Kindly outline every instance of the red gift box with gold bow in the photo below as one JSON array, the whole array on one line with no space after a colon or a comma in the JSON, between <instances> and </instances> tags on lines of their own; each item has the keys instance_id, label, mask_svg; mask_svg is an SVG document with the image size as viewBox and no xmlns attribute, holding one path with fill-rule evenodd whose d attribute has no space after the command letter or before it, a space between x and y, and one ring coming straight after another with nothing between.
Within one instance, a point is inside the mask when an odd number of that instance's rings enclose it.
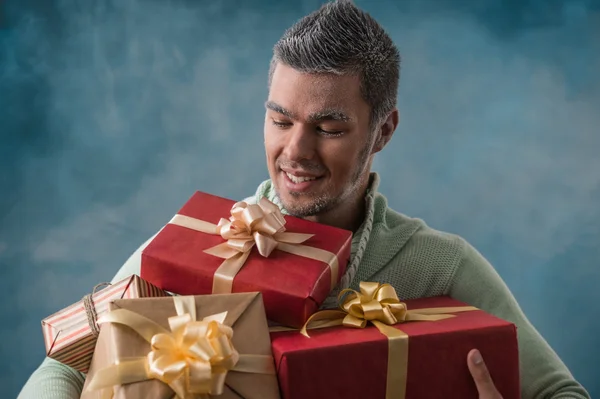
<instances>
[{"instance_id":1,"label":"red gift box with gold bow","mask_svg":"<svg viewBox=\"0 0 600 399\"><path fill-rule=\"evenodd\" d=\"M289 216L283 216L276 205L264 198L256 204L237 202L197 191L164 228L157 235L143 251L141 265L141 277L164 290L182 295L221 294L235 292L262 292L268 320L289 326L300 327L319 307L339 281L345 270L350 255L352 232Z\"/></svg>"},{"instance_id":2,"label":"red gift box with gold bow","mask_svg":"<svg viewBox=\"0 0 600 399\"><path fill-rule=\"evenodd\" d=\"M478 398L477 390L467 366L467 356L470 350L475 348L480 350L496 386L504 399L516 399L520 397L519 365L516 329L515 325L448 297L438 297L410 300L401 303L390 284L361 283L360 292L351 291L341 304L340 309L316 312L301 331L277 327L271 329L271 339L282 397L286 399L320 398L371 399L405 399L426 398L431 399Z\"/></svg>"}]
</instances>

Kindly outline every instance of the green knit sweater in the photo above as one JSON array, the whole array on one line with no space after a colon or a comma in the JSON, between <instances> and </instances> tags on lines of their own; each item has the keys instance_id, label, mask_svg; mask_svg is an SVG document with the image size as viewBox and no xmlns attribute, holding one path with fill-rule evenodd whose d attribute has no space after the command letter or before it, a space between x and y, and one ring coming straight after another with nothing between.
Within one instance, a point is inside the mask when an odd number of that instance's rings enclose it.
<instances>
[{"instance_id":1,"label":"green knit sweater","mask_svg":"<svg viewBox=\"0 0 600 399\"><path fill-rule=\"evenodd\" d=\"M366 208L365 219L353 237L350 263L340 285L330 296L325 306L331 306L338 290L349 286L357 290L360 281L388 282L393 285L401 298L408 299L441 295L447 295L477 307L517 325L518 329L522 398L589 398L589 394L573 377L563 363L527 319L506 285L487 260L461 237L432 229L421 220L408 217L390 209L384 196L377 191L380 177L373 173L365 204ZM74 399L80 396L85 376L78 372L47 357L32 375L20 393L19 399ZM112 281L118 281L132 274L140 274L141 251L153 238L149 238L125 263ZM266 197L280 206L285 211L276 197L271 183L267 180L259 186L255 196L246 200L253 203L262 197Z\"/></svg>"}]
</instances>

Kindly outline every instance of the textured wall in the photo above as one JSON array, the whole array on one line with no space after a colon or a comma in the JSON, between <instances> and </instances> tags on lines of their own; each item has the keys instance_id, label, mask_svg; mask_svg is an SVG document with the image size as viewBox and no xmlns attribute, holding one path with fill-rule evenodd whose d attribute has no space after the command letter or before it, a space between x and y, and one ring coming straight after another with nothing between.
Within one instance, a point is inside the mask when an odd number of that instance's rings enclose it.
<instances>
[{"instance_id":1,"label":"textured wall","mask_svg":"<svg viewBox=\"0 0 600 399\"><path fill-rule=\"evenodd\" d=\"M12 398L44 356L40 319L80 298L98 282L111 279L122 262L143 241L164 224L195 189L239 199L249 195L266 175L261 133L270 48L287 26L319 5L322 1L277 1L53 0L6 0L0 3L0 262L2 274L0 281L0 355L9 361L0 363L0 389ZM597 378L600 322L588 315L600 313L600 293L592 291L600 280L600 115L600 8L597 0L533 1L357 0L387 27L404 56L400 94L401 126L374 166L383 176L383 190L396 210L425 219L431 226L465 236L496 266L534 323L593 396L600 394Z\"/></svg>"}]
</instances>

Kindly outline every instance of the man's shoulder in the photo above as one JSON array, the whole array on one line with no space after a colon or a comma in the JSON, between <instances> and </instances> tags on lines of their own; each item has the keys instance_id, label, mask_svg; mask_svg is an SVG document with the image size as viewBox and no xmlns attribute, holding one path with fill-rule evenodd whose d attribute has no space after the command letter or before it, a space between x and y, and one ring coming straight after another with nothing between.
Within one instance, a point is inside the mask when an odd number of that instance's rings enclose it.
<instances>
[{"instance_id":1,"label":"man's shoulder","mask_svg":"<svg viewBox=\"0 0 600 399\"><path fill-rule=\"evenodd\" d=\"M383 245L387 248L399 246L382 270L380 276L383 280L391 282L402 296L406 298L416 298L428 296L445 295L466 255L468 246L466 240L459 235L430 227L424 220L408 216L388 208L386 212L386 227L380 231L387 231L388 240L382 240L377 237L373 237L379 247ZM382 244L383 241L388 241L388 244Z\"/></svg>"},{"instance_id":2,"label":"man's shoulder","mask_svg":"<svg viewBox=\"0 0 600 399\"><path fill-rule=\"evenodd\" d=\"M413 217L395 210L389 207L386 202L385 207L380 207L383 211L381 216L375 218L374 224L378 224L382 228L387 231L396 232L396 234L410 234L410 238L407 242L430 244L428 246L434 245L453 246L463 247L466 242L464 238L457 234L437 229L432 227L424 220L417 217Z\"/></svg>"},{"instance_id":3,"label":"man's shoulder","mask_svg":"<svg viewBox=\"0 0 600 399\"><path fill-rule=\"evenodd\" d=\"M428 247L436 248L435 247L452 249L458 253L464 251L467 241L461 236L457 234L437 229L430 226L422 220L422 225L420 229L416 231L412 238L416 242L423 242L427 248Z\"/></svg>"},{"instance_id":4,"label":"man's shoulder","mask_svg":"<svg viewBox=\"0 0 600 399\"><path fill-rule=\"evenodd\" d=\"M397 257L415 257L422 261L426 265L435 265L448 267L452 268L456 267L464 255L469 244L463 237L455 233L445 231L432 227L423 219L410 216L387 207L385 211L385 219L378 220L378 224L385 220L385 228L382 229L395 236L397 240L405 241L404 246L397 252Z\"/></svg>"}]
</instances>

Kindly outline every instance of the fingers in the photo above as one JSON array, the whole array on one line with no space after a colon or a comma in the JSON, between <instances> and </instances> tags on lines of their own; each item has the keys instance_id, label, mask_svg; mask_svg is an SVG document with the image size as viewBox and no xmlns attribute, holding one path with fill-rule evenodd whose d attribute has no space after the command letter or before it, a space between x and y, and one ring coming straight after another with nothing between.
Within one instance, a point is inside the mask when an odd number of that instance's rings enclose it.
<instances>
[{"instance_id":1,"label":"fingers","mask_svg":"<svg viewBox=\"0 0 600 399\"><path fill-rule=\"evenodd\" d=\"M496 389L492 379L480 353L478 350L474 349L469 352L467 359L468 367L475 383L481 399L499 399L502 397Z\"/></svg>"}]
</instances>

